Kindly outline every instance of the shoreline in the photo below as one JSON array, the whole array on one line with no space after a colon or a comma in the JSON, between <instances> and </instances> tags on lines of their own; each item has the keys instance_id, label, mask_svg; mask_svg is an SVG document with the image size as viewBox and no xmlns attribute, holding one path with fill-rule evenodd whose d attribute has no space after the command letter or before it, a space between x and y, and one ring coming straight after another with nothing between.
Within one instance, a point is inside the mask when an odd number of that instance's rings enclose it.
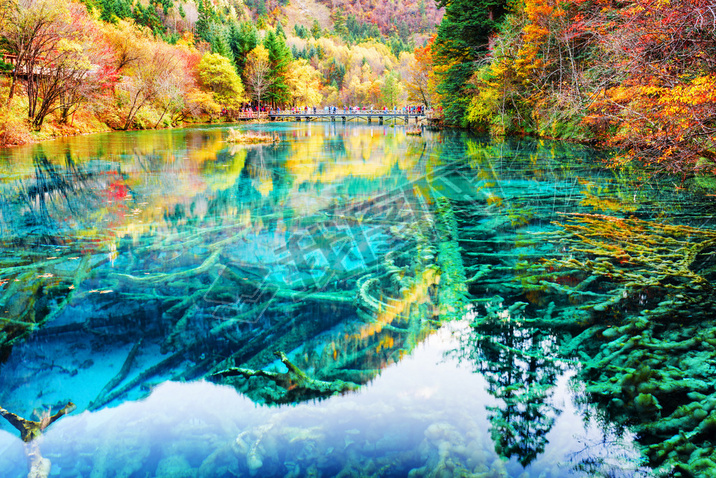
<instances>
[{"instance_id":1,"label":"shoreline","mask_svg":"<svg viewBox=\"0 0 716 478\"><path fill-rule=\"evenodd\" d=\"M104 129L83 130L79 127L75 128L76 133L61 134L55 135L50 132L44 133L48 136L43 136L43 132L27 132L28 136L33 139L27 141L15 143L0 143L0 149L5 149L14 148L58 140L66 138L71 138L103 133L125 133L143 131L151 131L174 130L183 129L198 126L244 124L259 124L266 123L269 121L257 119L240 119L236 121L214 122L187 122L173 127L159 128L129 129L125 130L119 129L113 129L108 126Z\"/></svg>"},{"instance_id":2,"label":"shoreline","mask_svg":"<svg viewBox=\"0 0 716 478\"><path fill-rule=\"evenodd\" d=\"M20 147L68 138L78 137L104 133L125 133L143 131L151 131L176 130L200 126L240 125L243 124L265 124L274 123L278 124L290 122L285 120L273 121L263 118L250 119L240 118L233 121L207 122L202 121L196 122L186 122L175 127L157 128L131 129L124 130L120 129L113 129L108 126L104 129L84 130L79 127L75 127L76 133L53 135L49 132L45 132L46 136L42 136L44 132L27 132L28 136L32 138L32 140L16 143L0 143L0 149L7 149ZM427 128L438 130L461 129L463 128L452 128L441 125L432 124L430 125L421 125ZM473 130L465 129L468 132Z\"/></svg>"}]
</instances>

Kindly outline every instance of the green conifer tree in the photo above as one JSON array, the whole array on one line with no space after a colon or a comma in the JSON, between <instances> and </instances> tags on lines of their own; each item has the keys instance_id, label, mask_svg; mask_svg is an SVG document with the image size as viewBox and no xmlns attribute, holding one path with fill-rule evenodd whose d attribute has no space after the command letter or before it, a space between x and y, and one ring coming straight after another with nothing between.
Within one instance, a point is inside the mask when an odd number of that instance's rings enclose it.
<instances>
[{"instance_id":1,"label":"green conifer tree","mask_svg":"<svg viewBox=\"0 0 716 478\"><path fill-rule=\"evenodd\" d=\"M117 21L116 4L115 0L102 0L98 3L101 10L100 19L106 22L114 23Z\"/></svg>"},{"instance_id":2,"label":"green conifer tree","mask_svg":"<svg viewBox=\"0 0 716 478\"><path fill-rule=\"evenodd\" d=\"M344 39L348 37L349 32L346 26L346 17L344 13L341 9L336 9L332 12L331 16L333 20L335 32Z\"/></svg>"},{"instance_id":3,"label":"green conifer tree","mask_svg":"<svg viewBox=\"0 0 716 478\"><path fill-rule=\"evenodd\" d=\"M228 34L228 43L231 50L236 68L243 78L248 53L252 51L259 43L258 32L254 24L250 22L244 22L239 24L231 23Z\"/></svg>"},{"instance_id":4,"label":"green conifer tree","mask_svg":"<svg viewBox=\"0 0 716 478\"><path fill-rule=\"evenodd\" d=\"M211 38L210 19L211 13L209 5L203 0L199 0L197 5L198 11L198 18L196 22L194 34L196 39L205 41L211 44Z\"/></svg>"},{"instance_id":5,"label":"green conifer tree","mask_svg":"<svg viewBox=\"0 0 716 478\"><path fill-rule=\"evenodd\" d=\"M450 124L466 126L465 114L470 100L468 81L476 69L478 61L487 53L489 36L496 31L502 18L506 12L507 0L437 0L438 7L445 7L445 14L439 27L434 46L436 64L448 67L443 74L438 88L443 97L443 102L445 121Z\"/></svg>"},{"instance_id":6,"label":"green conifer tree","mask_svg":"<svg viewBox=\"0 0 716 478\"><path fill-rule=\"evenodd\" d=\"M229 33L224 26L213 22L210 26L211 49L212 53L219 54L233 62L234 61L234 57L229 38Z\"/></svg>"},{"instance_id":7,"label":"green conifer tree","mask_svg":"<svg viewBox=\"0 0 716 478\"><path fill-rule=\"evenodd\" d=\"M320 38L322 34L322 30L320 26L320 25L316 19L314 19L311 28L311 33L313 37L313 38L318 39Z\"/></svg>"},{"instance_id":8,"label":"green conifer tree","mask_svg":"<svg viewBox=\"0 0 716 478\"><path fill-rule=\"evenodd\" d=\"M271 64L271 71L270 76L273 82L266 95L266 100L275 104L283 105L287 103L290 99L289 87L287 81L288 70L290 63L293 59L291 51L286 44L283 36L273 31L269 31L264 41L264 47L269 51L269 60Z\"/></svg>"},{"instance_id":9,"label":"green conifer tree","mask_svg":"<svg viewBox=\"0 0 716 478\"><path fill-rule=\"evenodd\" d=\"M287 38L284 30L282 25L280 21L277 22L276 31L276 35L279 35L283 37L285 41L286 37Z\"/></svg>"}]
</instances>

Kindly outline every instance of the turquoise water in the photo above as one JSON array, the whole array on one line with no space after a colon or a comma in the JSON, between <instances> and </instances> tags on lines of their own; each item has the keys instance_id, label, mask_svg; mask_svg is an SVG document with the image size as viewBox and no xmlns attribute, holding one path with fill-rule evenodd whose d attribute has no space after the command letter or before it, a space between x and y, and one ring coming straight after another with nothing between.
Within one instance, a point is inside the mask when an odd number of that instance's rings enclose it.
<instances>
[{"instance_id":1,"label":"turquoise water","mask_svg":"<svg viewBox=\"0 0 716 478\"><path fill-rule=\"evenodd\" d=\"M407 136L401 127L285 123L278 125L240 125L241 129L279 134L280 143L248 147L227 142L228 126L95 135L0 151L1 329L0 406L27 419L58 411L71 400L78 408L46 429L38 448L51 465L50 476L536 476L648 476L642 441L630 422L614 415L612 396L593 391L593 360L606 335L602 327L580 356L570 341L592 325L606 327L656 308L659 293L654 283L634 294L616 279L558 262L600 252L579 247L569 225L618 217L659 224L693 226L688 241L713 228L709 195L638 173L617 173L600 168L600 154L586 147L527 139L495 142L461 133L425 131L421 137ZM4 420L0 425L1 476L27 476L27 451L16 430ZM292 375L274 353L282 351L299 372Z\"/></svg>"}]
</instances>

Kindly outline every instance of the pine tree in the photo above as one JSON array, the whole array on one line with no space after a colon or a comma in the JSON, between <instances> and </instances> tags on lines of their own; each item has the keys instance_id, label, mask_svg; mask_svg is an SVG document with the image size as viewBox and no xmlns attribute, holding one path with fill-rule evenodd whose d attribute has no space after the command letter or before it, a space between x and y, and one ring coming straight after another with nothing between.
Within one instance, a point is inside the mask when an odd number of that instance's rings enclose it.
<instances>
[{"instance_id":1,"label":"pine tree","mask_svg":"<svg viewBox=\"0 0 716 478\"><path fill-rule=\"evenodd\" d=\"M234 61L234 57L232 49L230 46L229 35L225 28L219 24L214 23L210 25L211 36L211 41L210 41L212 53L218 54L228 59L233 63Z\"/></svg>"},{"instance_id":2,"label":"pine tree","mask_svg":"<svg viewBox=\"0 0 716 478\"><path fill-rule=\"evenodd\" d=\"M197 7L198 7L198 18L195 25L195 30L194 34L196 38L211 43L210 17L211 13L210 8L205 1L199 0Z\"/></svg>"},{"instance_id":3,"label":"pine tree","mask_svg":"<svg viewBox=\"0 0 716 478\"><path fill-rule=\"evenodd\" d=\"M101 10L100 19L106 22L114 23L117 21L116 4L115 0L100 0L99 5Z\"/></svg>"},{"instance_id":4,"label":"pine tree","mask_svg":"<svg viewBox=\"0 0 716 478\"><path fill-rule=\"evenodd\" d=\"M343 87L345 75L346 75L346 67L341 63L335 59L334 57L328 65L328 73L327 77L330 81L331 85L336 87L337 90Z\"/></svg>"},{"instance_id":5,"label":"pine tree","mask_svg":"<svg viewBox=\"0 0 716 478\"><path fill-rule=\"evenodd\" d=\"M272 85L268 90L266 96L266 100L276 104L286 104L290 99L289 87L287 81L288 70L290 63L293 59L291 51L286 44L283 36L272 31L269 31L264 41L264 47L269 51L269 59L271 66L271 73Z\"/></svg>"},{"instance_id":6,"label":"pine tree","mask_svg":"<svg viewBox=\"0 0 716 478\"><path fill-rule=\"evenodd\" d=\"M265 16L267 13L267 9L265 0L257 0L256 3L256 12L258 17Z\"/></svg>"},{"instance_id":7,"label":"pine tree","mask_svg":"<svg viewBox=\"0 0 716 478\"><path fill-rule=\"evenodd\" d=\"M284 40L287 38L284 30L282 25L280 21L277 22L276 31L276 35L284 38Z\"/></svg>"},{"instance_id":8,"label":"pine tree","mask_svg":"<svg viewBox=\"0 0 716 478\"><path fill-rule=\"evenodd\" d=\"M129 18L132 17L132 5L131 0L101 0L99 3L99 7L101 11L100 16L101 20L112 23L116 23L117 19Z\"/></svg>"},{"instance_id":9,"label":"pine tree","mask_svg":"<svg viewBox=\"0 0 716 478\"><path fill-rule=\"evenodd\" d=\"M154 5L150 4L144 7L138 2L135 7L133 15L134 19L137 24L149 27L153 31L155 35L162 35L166 30L166 28L158 14L158 13Z\"/></svg>"},{"instance_id":10,"label":"pine tree","mask_svg":"<svg viewBox=\"0 0 716 478\"><path fill-rule=\"evenodd\" d=\"M318 39L321 37L322 31L320 25L316 19L314 19L311 29L311 33L313 37L313 38Z\"/></svg>"},{"instance_id":11,"label":"pine tree","mask_svg":"<svg viewBox=\"0 0 716 478\"><path fill-rule=\"evenodd\" d=\"M440 67L442 76L438 89L443 98L443 104L445 121L451 124L464 126L466 113L470 96L466 93L469 88L468 82L477 67L477 61L487 53L489 36L497 30L500 21L506 12L507 0L437 0L438 7L445 7L445 14L439 27L434 46L436 64Z\"/></svg>"},{"instance_id":12,"label":"pine tree","mask_svg":"<svg viewBox=\"0 0 716 478\"><path fill-rule=\"evenodd\" d=\"M333 21L334 25L334 29L337 34L343 38L347 37L349 32L346 26L346 17L341 9L335 9L331 14Z\"/></svg>"},{"instance_id":13,"label":"pine tree","mask_svg":"<svg viewBox=\"0 0 716 478\"><path fill-rule=\"evenodd\" d=\"M244 73L248 54L259 44L258 35L258 31L252 22L245 22L240 24L232 23L229 29L228 38L228 43L231 50L237 71L245 78Z\"/></svg>"}]
</instances>

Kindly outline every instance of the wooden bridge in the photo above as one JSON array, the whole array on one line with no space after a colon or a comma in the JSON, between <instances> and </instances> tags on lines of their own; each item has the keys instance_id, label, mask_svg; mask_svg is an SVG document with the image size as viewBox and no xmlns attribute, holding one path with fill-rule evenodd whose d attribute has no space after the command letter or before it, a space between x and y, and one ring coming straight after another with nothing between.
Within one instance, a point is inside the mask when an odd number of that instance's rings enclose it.
<instances>
[{"instance_id":1,"label":"wooden bridge","mask_svg":"<svg viewBox=\"0 0 716 478\"><path fill-rule=\"evenodd\" d=\"M15 66L17 61L17 55L1 52L0 53L0 59L4 62L12 65Z\"/></svg>"},{"instance_id":2,"label":"wooden bridge","mask_svg":"<svg viewBox=\"0 0 716 478\"><path fill-rule=\"evenodd\" d=\"M411 122L418 124L427 118L425 113L414 113L394 111L374 110L363 110L351 111L339 110L332 112L325 110L310 110L297 112L283 111L280 112L274 111L268 113L268 118L273 121L283 120L288 121L329 121L333 122L338 121L345 123L349 121L366 121L370 124L374 120L381 124L390 121L396 122L401 121L408 126Z\"/></svg>"}]
</instances>

